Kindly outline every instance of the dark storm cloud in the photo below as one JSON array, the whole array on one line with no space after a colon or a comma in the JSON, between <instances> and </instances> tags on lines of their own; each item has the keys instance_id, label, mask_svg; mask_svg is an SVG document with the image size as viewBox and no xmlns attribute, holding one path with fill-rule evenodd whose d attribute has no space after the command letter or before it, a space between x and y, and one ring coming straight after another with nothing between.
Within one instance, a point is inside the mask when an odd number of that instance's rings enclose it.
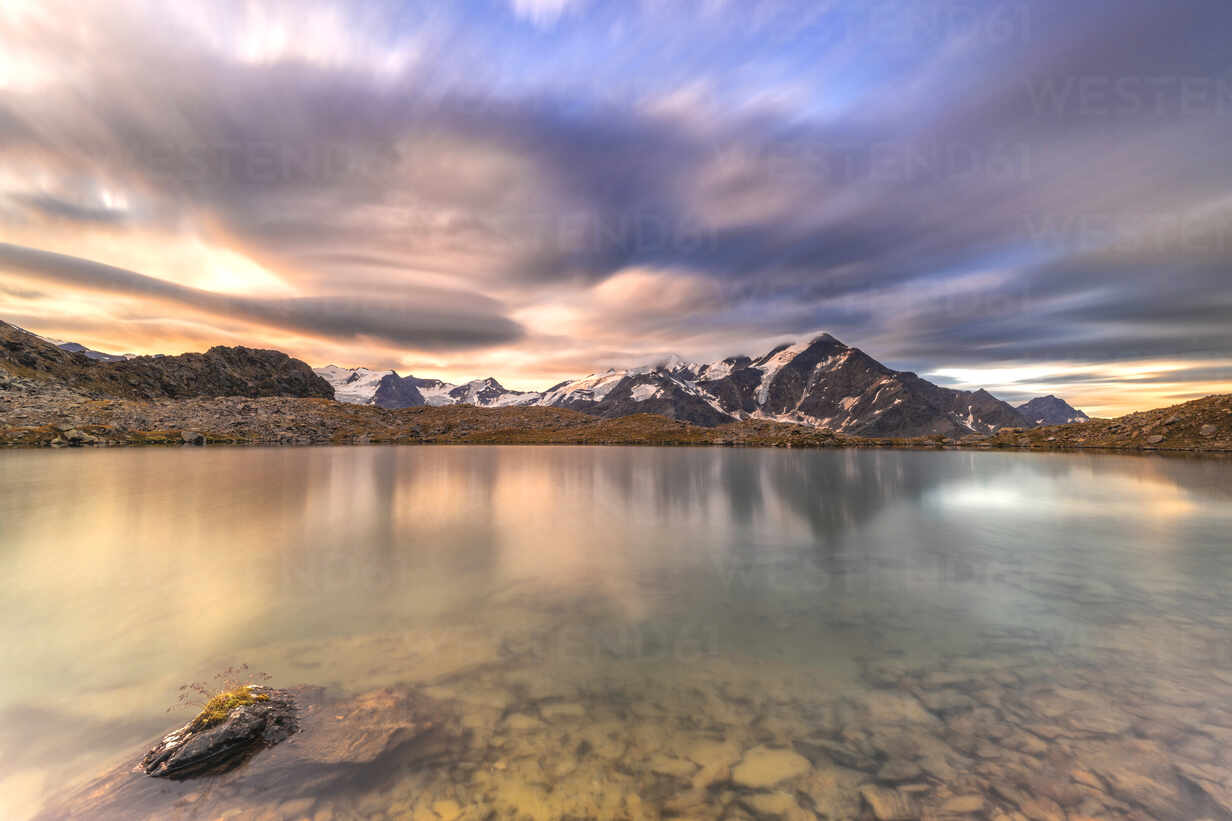
<instances>
[{"instance_id":1,"label":"dark storm cloud","mask_svg":"<svg viewBox=\"0 0 1232 821\"><path fill-rule=\"evenodd\" d=\"M0 243L0 266L47 281L127 295L150 297L222 317L236 318L316 336L342 338L363 337L424 350L462 350L514 342L523 336L523 329L516 323L490 310L490 300L462 293L421 291L415 301L382 297L264 299L223 294L183 286L116 267L64 255Z\"/></svg>"},{"instance_id":2,"label":"dark storm cloud","mask_svg":"<svg viewBox=\"0 0 1232 821\"><path fill-rule=\"evenodd\" d=\"M120 209L87 206L46 195L14 194L9 199L18 205L35 210L49 217L81 222L118 223L126 220L126 212Z\"/></svg>"}]
</instances>

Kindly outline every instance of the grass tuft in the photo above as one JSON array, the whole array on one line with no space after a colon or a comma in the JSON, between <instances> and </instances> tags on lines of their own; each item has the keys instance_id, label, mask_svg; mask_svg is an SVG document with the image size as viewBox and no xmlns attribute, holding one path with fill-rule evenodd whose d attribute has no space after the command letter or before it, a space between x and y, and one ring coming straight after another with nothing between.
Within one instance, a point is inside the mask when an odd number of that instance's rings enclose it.
<instances>
[{"instance_id":1,"label":"grass tuft","mask_svg":"<svg viewBox=\"0 0 1232 821\"><path fill-rule=\"evenodd\" d=\"M253 691L254 685L246 685L235 689L218 693L208 700L201 711L190 724L190 731L200 731L216 725L225 720L232 710L240 706L260 702L269 701L269 694Z\"/></svg>"}]
</instances>

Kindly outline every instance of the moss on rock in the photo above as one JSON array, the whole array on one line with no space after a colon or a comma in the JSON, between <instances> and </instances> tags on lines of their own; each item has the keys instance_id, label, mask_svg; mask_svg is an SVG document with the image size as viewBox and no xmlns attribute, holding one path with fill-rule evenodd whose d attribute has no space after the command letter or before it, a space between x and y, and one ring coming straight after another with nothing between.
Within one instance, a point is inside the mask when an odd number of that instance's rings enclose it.
<instances>
[{"instance_id":1,"label":"moss on rock","mask_svg":"<svg viewBox=\"0 0 1232 821\"><path fill-rule=\"evenodd\" d=\"M195 732L214 726L224 721L235 707L260 702L269 701L270 697L266 692L254 691L254 685L245 685L229 691L220 692L209 699L201 711L189 725L189 730Z\"/></svg>"}]
</instances>

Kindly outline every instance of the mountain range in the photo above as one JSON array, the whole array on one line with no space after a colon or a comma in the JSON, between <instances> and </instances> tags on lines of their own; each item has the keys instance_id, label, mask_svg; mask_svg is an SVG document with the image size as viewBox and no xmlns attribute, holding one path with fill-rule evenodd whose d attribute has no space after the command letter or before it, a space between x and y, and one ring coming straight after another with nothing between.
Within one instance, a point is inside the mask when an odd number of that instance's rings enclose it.
<instances>
[{"instance_id":1,"label":"mountain range","mask_svg":"<svg viewBox=\"0 0 1232 821\"><path fill-rule=\"evenodd\" d=\"M795 344L782 344L759 356L732 356L710 363L694 363L675 357L633 368L613 369L561 382L541 392L511 391L491 377L459 385L387 371L329 366L314 371L334 387L336 400L389 408L467 404L484 407L541 406L574 409L606 419L649 412L707 427L747 419L793 422L862 436L898 436L986 434L1006 427L1031 427L1086 420L1087 416L1056 396L1042 397L1015 407L982 390L966 391L940 387L910 372L894 370L826 333Z\"/></svg>"},{"instance_id":2,"label":"mountain range","mask_svg":"<svg viewBox=\"0 0 1232 821\"><path fill-rule=\"evenodd\" d=\"M1041 397L1014 407L983 390L967 391L941 387L910 372L894 370L826 333L792 344L781 344L758 356L738 355L707 363L693 363L674 356L642 366L609 370L558 383L542 391L512 391L491 377L460 384L372 369L329 366L313 369L279 351L217 346L206 352L166 356L110 355L74 343L51 340L0 322L0 361L97 396L143 399L218 396L288 396L330 398L346 403L393 409L426 406L469 405L481 407L537 406L569 409L608 419L646 412L707 427L743 420L758 420L801 424L849 435L879 437L958 436L1083 421L1088 417L1057 396Z\"/></svg>"}]
</instances>

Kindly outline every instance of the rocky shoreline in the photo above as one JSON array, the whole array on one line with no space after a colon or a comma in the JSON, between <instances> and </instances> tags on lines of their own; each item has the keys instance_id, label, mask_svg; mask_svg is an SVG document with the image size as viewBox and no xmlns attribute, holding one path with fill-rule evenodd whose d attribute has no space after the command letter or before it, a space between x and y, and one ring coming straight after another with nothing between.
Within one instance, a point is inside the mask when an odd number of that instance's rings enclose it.
<instances>
[{"instance_id":1,"label":"rocky shoreline","mask_svg":"<svg viewBox=\"0 0 1232 821\"><path fill-rule=\"evenodd\" d=\"M606 420L572 410L541 407L483 408L465 405L387 409L306 397L211 397L148 400L96 398L49 381L0 373L0 447L94 447L156 445L207 445L492 444L555 444L680 446L946 448L1232 453L1232 395L1212 396L1174 407L1112 419L1028 429L1005 428L992 435L963 437L870 438L845 435L808 426L753 420L707 428L649 413Z\"/></svg>"}]
</instances>

